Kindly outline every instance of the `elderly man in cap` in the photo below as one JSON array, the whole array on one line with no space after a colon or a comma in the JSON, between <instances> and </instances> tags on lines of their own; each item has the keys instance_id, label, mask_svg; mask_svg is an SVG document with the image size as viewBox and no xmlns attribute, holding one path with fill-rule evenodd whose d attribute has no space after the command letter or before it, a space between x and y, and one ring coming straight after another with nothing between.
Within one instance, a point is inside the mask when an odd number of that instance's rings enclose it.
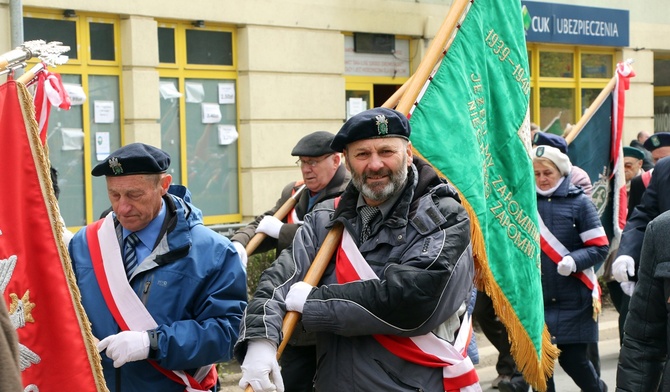
<instances>
[{"instance_id":1,"label":"elderly man in cap","mask_svg":"<svg viewBox=\"0 0 670 392\"><path fill-rule=\"evenodd\" d=\"M201 212L189 202L189 193L184 187L170 186L171 176L166 171L170 163L170 156L158 148L135 142L116 150L92 170L92 176L105 176L109 198L113 209L106 217L85 227L76 234L70 243L69 249L84 308L91 322L93 335L99 339L98 348L101 352L105 380L110 391L216 391L217 379L215 364L230 359L246 302L246 274L236 249L226 238L203 226Z\"/></svg>"},{"instance_id":2,"label":"elderly man in cap","mask_svg":"<svg viewBox=\"0 0 670 392\"><path fill-rule=\"evenodd\" d=\"M302 180L291 182L284 187L274 207L258 217L245 227L237 231L231 239L238 250L246 261L246 247L251 238L258 232L268 235L256 250L257 254L275 247L277 256L292 243L296 232L303 222L305 215L310 212L317 203L340 196L344 191L350 179L350 175L341 161L341 155L329 147L335 135L325 131L316 131L301 138L292 150L291 155L299 158L296 162L302 172ZM298 326L297 331L284 351L281 360L281 370L286 392L311 392L313 388L313 380L316 368L315 334L302 333L302 327ZM282 219L274 217L275 213L304 186L305 190L299 194L295 207Z\"/></svg>"},{"instance_id":3,"label":"elderly man in cap","mask_svg":"<svg viewBox=\"0 0 670 392\"><path fill-rule=\"evenodd\" d=\"M316 131L301 138L292 150L291 155L299 159L295 162L302 172L302 180L291 182L284 187L278 200L273 208L260 215L252 222L245 227L238 230L231 239L240 252L244 253L244 249L252 237L257 233L265 233L267 237L256 250L258 254L276 248L277 255L291 244L297 230L302 223L304 216L319 202L339 196L343 192L350 179L350 175L341 163L341 155L330 148L334 135L325 131ZM306 189L298 197L295 207L282 220L273 216L304 184Z\"/></svg>"},{"instance_id":4,"label":"elderly man in cap","mask_svg":"<svg viewBox=\"0 0 670 392\"><path fill-rule=\"evenodd\" d=\"M638 205L651 177L651 171L647 172L643 167L645 154L641 149L634 147L623 147L624 159L624 169L626 182L626 186L628 198L628 209L627 218L630 217L636 205Z\"/></svg>"},{"instance_id":5,"label":"elderly man in cap","mask_svg":"<svg viewBox=\"0 0 670 392\"><path fill-rule=\"evenodd\" d=\"M654 134L646 140L644 146L652 151L652 155L656 162L654 169L644 173L640 176L647 185L639 203L634 208L624 228L617 256L612 266L612 273L615 279L621 283L622 290L630 296L634 290L637 270L639 265L639 258L645 231L648 223L662 213L670 209L670 158L666 158L670 153L670 133L665 132ZM647 173L649 178L645 180Z\"/></svg>"},{"instance_id":6,"label":"elderly man in cap","mask_svg":"<svg viewBox=\"0 0 670 392\"><path fill-rule=\"evenodd\" d=\"M470 220L454 189L425 162L413 156L410 141L410 124L404 115L391 109L376 108L359 113L348 120L334 138L330 148L343 152L346 164L353 179L341 197L318 204L307 216L293 243L264 274L245 314L235 352L242 366L241 388L250 385L255 392L284 390L276 358L277 346L282 338L282 320L287 311L301 312L305 330L317 333L317 355L319 359L315 382L317 391L390 391L459 389L478 383L472 361L462 355L465 334L471 333L465 306L471 295L474 270L470 240ZM344 234L319 283L313 287L302 280L332 227L343 224ZM438 355L442 360L427 366Z\"/></svg>"},{"instance_id":7,"label":"elderly man in cap","mask_svg":"<svg viewBox=\"0 0 670 392\"><path fill-rule=\"evenodd\" d=\"M654 166L654 162L650 151L645 148L644 144L650 136L648 132L644 131L640 131L637 135L637 139L632 139L628 146L640 149L644 154L643 162L642 166L643 170L647 171L651 170Z\"/></svg>"}]
</instances>

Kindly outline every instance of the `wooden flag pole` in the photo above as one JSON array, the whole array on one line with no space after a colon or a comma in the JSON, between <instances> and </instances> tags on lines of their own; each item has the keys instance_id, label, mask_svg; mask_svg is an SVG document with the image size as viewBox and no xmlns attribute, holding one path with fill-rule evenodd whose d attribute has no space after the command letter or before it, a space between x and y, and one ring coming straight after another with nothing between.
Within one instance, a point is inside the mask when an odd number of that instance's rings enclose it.
<instances>
[{"instance_id":1,"label":"wooden flag pole","mask_svg":"<svg viewBox=\"0 0 670 392\"><path fill-rule=\"evenodd\" d=\"M599 94L594 101L585 112L584 114L572 128L569 132L565 137L567 144L569 144L576 138L583 128L586 123L590 120L596 111L601 105L607 97L613 90L616 84L616 80L617 76L615 74L608 83Z\"/></svg>"},{"instance_id":2,"label":"wooden flag pole","mask_svg":"<svg viewBox=\"0 0 670 392\"><path fill-rule=\"evenodd\" d=\"M451 38L456 28L458 23L467 7L470 2L469 0L454 0L445 19L433 40L424 58L419 65L416 72L413 74L406 91L399 100L396 110L406 115L408 115L411 108L440 58L445 50L448 50L447 44Z\"/></svg>"},{"instance_id":3,"label":"wooden flag pole","mask_svg":"<svg viewBox=\"0 0 670 392\"><path fill-rule=\"evenodd\" d=\"M280 220L284 219L293 208L296 204L298 199L305 188L306 190L306 185L304 184L277 210L273 216L274 217ZM258 232L254 235L247 244L245 248L247 255L251 255L257 248L267 236L267 234Z\"/></svg>"},{"instance_id":4,"label":"wooden flag pole","mask_svg":"<svg viewBox=\"0 0 670 392\"><path fill-rule=\"evenodd\" d=\"M567 144L569 144L576 138L583 128L586 123L590 120L596 111L607 97L615 88L618 75L618 70L615 70L615 74L599 94L591 105L587 109L584 114L568 133L565 137ZM624 62L630 67L634 61L633 59L628 59Z\"/></svg>"},{"instance_id":5,"label":"wooden flag pole","mask_svg":"<svg viewBox=\"0 0 670 392\"><path fill-rule=\"evenodd\" d=\"M387 108L394 108L398 103L406 91L408 86L411 82L413 78L413 74L408 80L395 91L393 95L386 100L381 106Z\"/></svg>"},{"instance_id":6,"label":"wooden flag pole","mask_svg":"<svg viewBox=\"0 0 670 392\"><path fill-rule=\"evenodd\" d=\"M43 64L44 63L38 63L33 67L29 70L27 71L18 78L17 81L21 83L26 84L32 80L38 73L46 69L45 68Z\"/></svg>"},{"instance_id":7,"label":"wooden flag pole","mask_svg":"<svg viewBox=\"0 0 670 392\"><path fill-rule=\"evenodd\" d=\"M448 14L430 46L429 50L419 66L416 73L410 78L411 82L408 87L408 91L403 94L396 110L406 115L413 104L435 65L444 51L447 43L451 37L461 16L469 3L469 0L454 0ZM325 270L338 246L344 229L341 224L336 223L334 227L330 230L315 258L305 276L304 281L314 286L318 284ZM286 313L282 327L283 338L277 352L277 359L279 359L301 315L300 313L291 311ZM247 385L244 392L254 392L251 386Z\"/></svg>"},{"instance_id":8,"label":"wooden flag pole","mask_svg":"<svg viewBox=\"0 0 670 392\"><path fill-rule=\"evenodd\" d=\"M317 286L339 244L344 229L342 223L336 223L330 230L313 261L303 280L305 282L313 286ZM282 330L283 338L277 350L277 359L279 360L302 314L294 311L288 311L283 319ZM254 392L252 385L247 385L244 392Z\"/></svg>"}]
</instances>

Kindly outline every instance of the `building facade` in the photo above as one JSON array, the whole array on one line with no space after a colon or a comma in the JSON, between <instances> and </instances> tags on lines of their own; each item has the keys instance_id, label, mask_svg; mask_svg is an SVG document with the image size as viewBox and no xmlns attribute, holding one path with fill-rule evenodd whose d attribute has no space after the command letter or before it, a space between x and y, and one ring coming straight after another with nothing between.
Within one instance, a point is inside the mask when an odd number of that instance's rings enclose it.
<instances>
[{"instance_id":1,"label":"building facade","mask_svg":"<svg viewBox=\"0 0 670 392\"><path fill-rule=\"evenodd\" d=\"M51 70L60 73L74 104L69 111L52 110L49 126L50 157L59 174L61 213L72 230L96 219L109 205L103 179L90 177L90 169L112 149L136 141L160 146L172 155L171 173L177 182L188 186L209 225L226 225L245 221L273 205L283 185L301 176L289 152L300 137L315 130L337 131L347 117L361 110L383 104L413 73L450 8L450 0L371 0L211 1L185 3L172 0L131 2L88 0L0 0L0 54L12 49L12 29L21 26L24 40L60 41L71 47L67 63ZM524 2L531 78L531 119L543 128L559 123L562 128L575 123L614 74L617 62L631 58L636 75L627 94L624 128L625 144L640 131L670 131L670 40L670 24L659 9L664 9L662 0L639 3L620 0L582 0L578 1ZM18 2L22 18L12 18Z\"/></svg>"}]
</instances>

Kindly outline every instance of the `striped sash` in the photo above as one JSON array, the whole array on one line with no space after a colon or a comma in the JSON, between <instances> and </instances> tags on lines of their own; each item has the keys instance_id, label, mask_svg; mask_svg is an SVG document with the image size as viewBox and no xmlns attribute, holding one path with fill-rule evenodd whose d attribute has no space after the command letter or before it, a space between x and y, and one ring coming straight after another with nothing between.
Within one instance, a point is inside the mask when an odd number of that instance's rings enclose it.
<instances>
[{"instance_id":1,"label":"striped sash","mask_svg":"<svg viewBox=\"0 0 670 392\"><path fill-rule=\"evenodd\" d=\"M414 337L403 337L391 335L372 335L376 340L388 350L400 358L419 365L429 367L443 367L443 377L444 391L451 392L481 392L478 376L470 359L467 355L467 347L469 343L472 331L470 317L466 311L453 346L433 333ZM336 276L339 283L344 283L358 280L379 279L359 251L350 234L344 229L341 243L336 256Z\"/></svg>"},{"instance_id":2,"label":"striped sash","mask_svg":"<svg viewBox=\"0 0 670 392\"><path fill-rule=\"evenodd\" d=\"M540 226L540 237L541 249L553 262L557 264L566 256L571 252L548 230L538 213L538 218ZM572 273L571 275L579 279L591 291L593 300L593 318L596 320L601 311L601 289L599 284L593 266L584 270ZM584 245L591 246L597 246L607 243L607 237L602 227L598 227L579 234Z\"/></svg>"},{"instance_id":3,"label":"striped sash","mask_svg":"<svg viewBox=\"0 0 670 392\"><path fill-rule=\"evenodd\" d=\"M121 257L121 252L114 226L113 214L109 213L107 217L87 226L86 235L93 267L101 292L110 311L121 330L145 331L157 328L157 324L142 302L133 290L128 281ZM216 384L217 376L216 367L212 365L204 366L197 370L194 377L181 370L168 370L162 367L152 360L147 360L151 365L170 379L185 386L185 392L207 392Z\"/></svg>"}]
</instances>

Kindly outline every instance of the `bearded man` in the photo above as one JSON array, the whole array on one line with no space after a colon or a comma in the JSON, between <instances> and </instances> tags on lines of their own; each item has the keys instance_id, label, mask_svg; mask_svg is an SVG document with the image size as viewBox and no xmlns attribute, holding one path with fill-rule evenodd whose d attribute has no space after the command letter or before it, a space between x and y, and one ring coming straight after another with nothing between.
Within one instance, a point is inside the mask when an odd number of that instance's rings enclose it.
<instances>
[{"instance_id":1,"label":"bearded man","mask_svg":"<svg viewBox=\"0 0 670 392\"><path fill-rule=\"evenodd\" d=\"M240 387L250 385L255 392L284 390L276 355L281 338L282 319L287 311L300 312L306 332L315 332L318 362L314 388L321 392L350 390L371 391L392 391L457 389L479 383L472 363L463 353L461 338L471 330L465 307L471 296L474 269L470 239L470 220L454 189L425 162L412 155L409 122L404 115L392 109L376 108L355 115L344 124L331 143L332 150L342 153L353 179L342 196L319 204L307 215L292 244L264 273L245 315L235 351L243 372ZM340 245L317 286L301 282L331 228L334 224L343 224L344 232ZM433 367L425 365L428 357L435 359L437 354L444 361Z\"/></svg>"}]
</instances>

